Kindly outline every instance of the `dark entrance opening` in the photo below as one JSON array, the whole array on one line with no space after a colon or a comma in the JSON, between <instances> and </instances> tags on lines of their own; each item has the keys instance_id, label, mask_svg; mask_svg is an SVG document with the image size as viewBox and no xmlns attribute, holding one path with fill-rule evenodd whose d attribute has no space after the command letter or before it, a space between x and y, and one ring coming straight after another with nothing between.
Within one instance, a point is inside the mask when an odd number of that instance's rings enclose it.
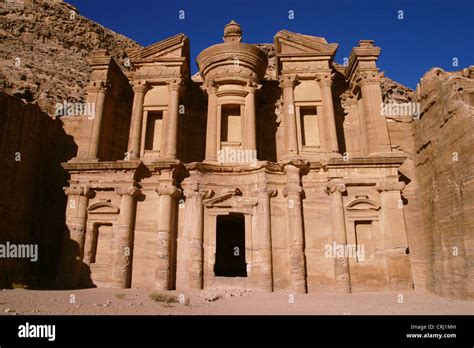
<instances>
[{"instance_id":1,"label":"dark entrance opening","mask_svg":"<svg viewBox=\"0 0 474 348\"><path fill-rule=\"evenodd\" d=\"M245 257L245 223L243 214L235 213L231 213L228 215L221 215L217 216L216 243L216 257L214 270L215 276L232 277L247 277Z\"/></svg>"}]
</instances>

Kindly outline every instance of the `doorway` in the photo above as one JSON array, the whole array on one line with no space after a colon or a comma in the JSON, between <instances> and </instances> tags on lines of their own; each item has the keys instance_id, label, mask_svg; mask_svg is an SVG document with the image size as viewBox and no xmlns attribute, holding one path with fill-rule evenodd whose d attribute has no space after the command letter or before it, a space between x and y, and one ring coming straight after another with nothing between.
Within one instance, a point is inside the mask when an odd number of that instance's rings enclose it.
<instances>
[{"instance_id":1,"label":"doorway","mask_svg":"<svg viewBox=\"0 0 474 348\"><path fill-rule=\"evenodd\" d=\"M245 258L245 219L243 214L239 213L231 213L228 215L221 215L217 216L216 241L216 257L214 269L215 276L228 277L247 277L247 274Z\"/></svg>"}]
</instances>

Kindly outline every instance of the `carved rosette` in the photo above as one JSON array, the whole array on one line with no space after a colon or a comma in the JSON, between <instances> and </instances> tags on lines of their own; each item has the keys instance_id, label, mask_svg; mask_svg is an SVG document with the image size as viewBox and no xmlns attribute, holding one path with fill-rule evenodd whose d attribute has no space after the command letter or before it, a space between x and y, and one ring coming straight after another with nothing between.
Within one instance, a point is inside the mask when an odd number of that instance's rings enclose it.
<instances>
[{"instance_id":1,"label":"carved rosette","mask_svg":"<svg viewBox=\"0 0 474 348\"><path fill-rule=\"evenodd\" d=\"M330 71L324 71L326 72L321 72L316 74L316 78L315 79L318 83L321 88L324 87L331 87L335 76L335 74Z\"/></svg>"},{"instance_id":2,"label":"carved rosette","mask_svg":"<svg viewBox=\"0 0 474 348\"><path fill-rule=\"evenodd\" d=\"M115 188L115 192L119 195L121 196L125 195L129 195L133 197L139 194L140 192L140 191L137 187L130 185L126 185L122 186L119 186Z\"/></svg>"},{"instance_id":3,"label":"carved rosette","mask_svg":"<svg viewBox=\"0 0 474 348\"><path fill-rule=\"evenodd\" d=\"M292 75L294 74L290 75L284 75L280 76L279 81L280 88L284 89L285 88L289 87L294 88L298 81L298 79L297 75Z\"/></svg>"},{"instance_id":4,"label":"carved rosette","mask_svg":"<svg viewBox=\"0 0 474 348\"><path fill-rule=\"evenodd\" d=\"M341 194L347 191L346 186L344 183L331 182L327 184L326 188L326 192L329 193L336 193L336 192Z\"/></svg>"},{"instance_id":5,"label":"carved rosette","mask_svg":"<svg viewBox=\"0 0 474 348\"><path fill-rule=\"evenodd\" d=\"M381 79L383 76L383 72L373 71L365 71L363 72L357 72L355 76L355 82L361 87L367 85L375 84L379 84L381 83Z\"/></svg>"}]
</instances>

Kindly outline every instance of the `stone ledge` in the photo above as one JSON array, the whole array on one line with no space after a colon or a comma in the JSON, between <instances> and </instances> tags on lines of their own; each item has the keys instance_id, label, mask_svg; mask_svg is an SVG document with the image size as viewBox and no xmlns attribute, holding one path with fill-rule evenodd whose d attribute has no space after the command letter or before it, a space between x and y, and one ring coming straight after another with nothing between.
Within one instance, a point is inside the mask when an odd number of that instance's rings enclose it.
<instances>
[{"instance_id":1,"label":"stone ledge","mask_svg":"<svg viewBox=\"0 0 474 348\"><path fill-rule=\"evenodd\" d=\"M347 160L341 159L330 159L327 165L328 168L340 167L361 166L361 165L366 166L399 166L404 163L407 157L403 155L404 156L384 156L364 157L360 157L352 158Z\"/></svg>"},{"instance_id":2,"label":"stone ledge","mask_svg":"<svg viewBox=\"0 0 474 348\"><path fill-rule=\"evenodd\" d=\"M109 170L131 170L138 169L142 164L142 162L138 160L132 160L128 161L122 160L120 161L102 161L104 162L96 161L86 161L64 162L61 164L64 169L70 171Z\"/></svg>"}]
</instances>

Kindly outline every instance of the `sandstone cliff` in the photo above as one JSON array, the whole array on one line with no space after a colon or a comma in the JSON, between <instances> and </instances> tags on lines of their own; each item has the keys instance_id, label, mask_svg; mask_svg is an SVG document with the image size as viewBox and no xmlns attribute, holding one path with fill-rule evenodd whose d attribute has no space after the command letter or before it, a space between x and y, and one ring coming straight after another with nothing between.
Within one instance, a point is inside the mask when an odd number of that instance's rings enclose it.
<instances>
[{"instance_id":1,"label":"sandstone cliff","mask_svg":"<svg viewBox=\"0 0 474 348\"><path fill-rule=\"evenodd\" d=\"M56 102L68 101L73 102L85 100L85 92L90 72L86 59L94 49L106 49L124 69L125 49L140 47L137 43L102 26L80 15L74 7L64 2L36 1L34 5L17 7L0 3L0 90L30 102L37 102L41 109L49 114L53 113Z\"/></svg>"},{"instance_id":2,"label":"sandstone cliff","mask_svg":"<svg viewBox=\"0 0 474 348\"><path fill-rule=\"evenodd\" d=\"M421 210L418 214L421 220L416 227L417 235L414 241L418 246L425 242L426 248L419 261L423 261L426 278L426 287L441 295L462 298L474 298L474 139L473 133L474 119L474 65L461 71L450 73L438 68L433 68L423 76L416 92L417 98L421 104L421 119L415 123L415 148L414 161L420 206Z\"/></svg>"}]
</instances>

